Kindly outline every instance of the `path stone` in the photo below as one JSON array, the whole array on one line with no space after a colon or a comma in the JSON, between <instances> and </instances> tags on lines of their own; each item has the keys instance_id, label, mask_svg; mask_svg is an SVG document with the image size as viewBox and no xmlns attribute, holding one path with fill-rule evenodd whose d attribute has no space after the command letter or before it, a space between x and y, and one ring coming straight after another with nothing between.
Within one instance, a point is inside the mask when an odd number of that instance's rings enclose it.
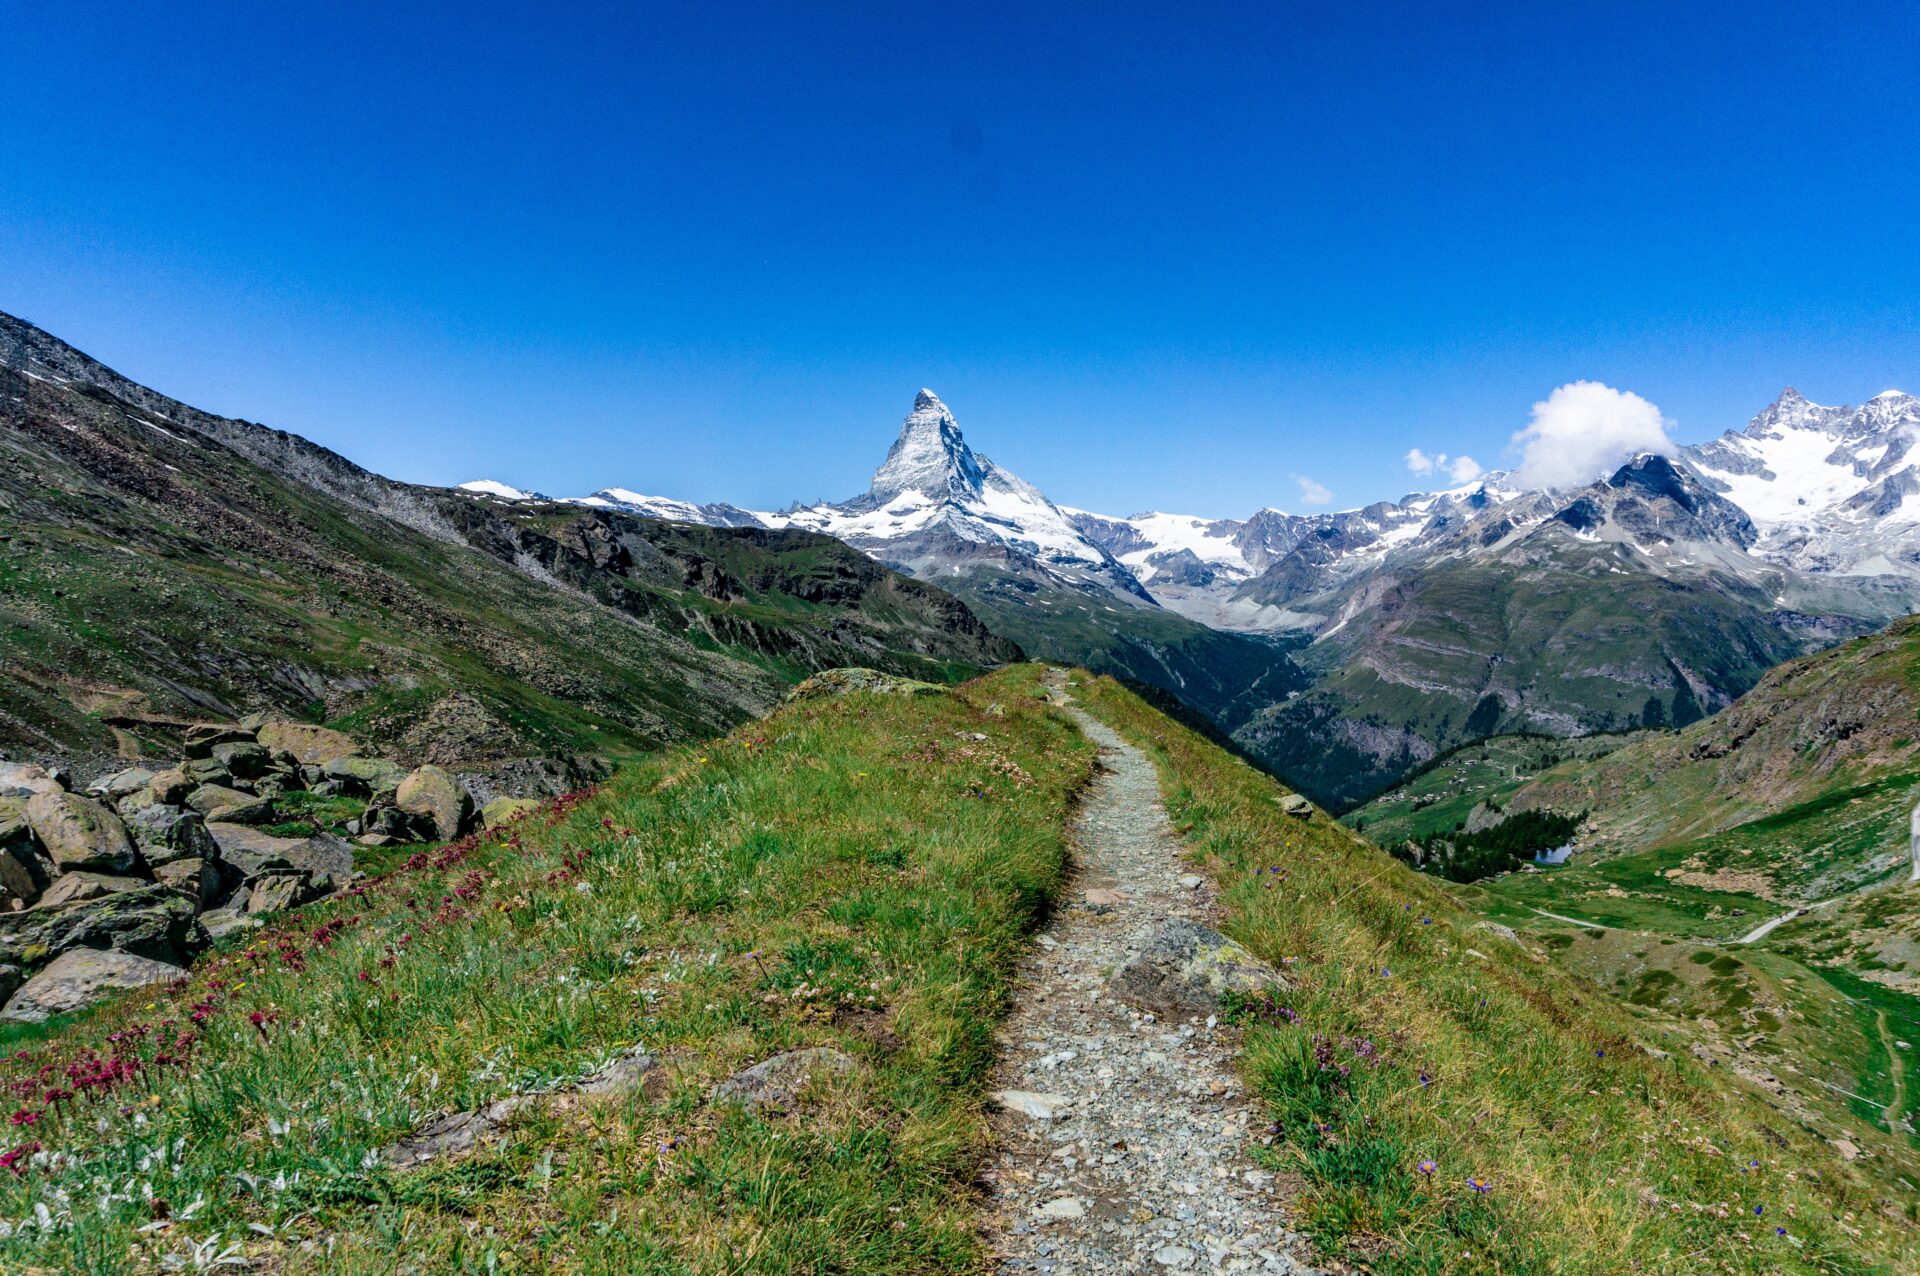
<instances>
[{"instance_id":1,"label":"path stone","mask_svg":"<svg viewBox=\"0 0 1920 1276\"><path fill-rule=\"evenodd\" d=\"M1183 922L1163 949L1199 952L1213 900L1212 884L1181 885L1192 873L1162 809L1157 778L1149 759L1067 702L1109 769L1091 789L1075 830L1077 879L1067 897L1081 904L1058 912L1023 964L1023 992L1000 1034L1001 1051L993 1082L999 1148L985 1175L993 1188L987 1223L1003 1273L1047 1272L1059 1276L1167 1271L1312 1276L1305 1242L1287 1227L1284 1202L1247 1152L1258 1121L1231 1066L1238 1038L1203 1009L1168 1017L1127 1005L1108 987L1108 976L1153 947L1169 921Z\"/></svg>"}]
</instances>

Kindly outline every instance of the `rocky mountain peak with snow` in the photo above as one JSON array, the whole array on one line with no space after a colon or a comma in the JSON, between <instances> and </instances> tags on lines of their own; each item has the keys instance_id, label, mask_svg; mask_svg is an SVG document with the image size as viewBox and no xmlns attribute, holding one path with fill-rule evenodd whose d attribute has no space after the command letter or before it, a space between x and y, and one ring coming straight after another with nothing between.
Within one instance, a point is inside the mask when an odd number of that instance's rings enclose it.
<instances>
[{"instance_id":1,"label":"rocky mountain peak with snow","mask_svg":"<svg viewBox=\"0 0 1920 1276\"><path fill-rule=\"evenodd\" d=\"M904 493L916 491L935 499L967 499L979 496L986 478L982 465L968 447L952 413L933 391L923 388L916 395L912 412L905 419L900 433L873 478L869 495L876 500L889 500Z\"/></svg>"}]
</instances>

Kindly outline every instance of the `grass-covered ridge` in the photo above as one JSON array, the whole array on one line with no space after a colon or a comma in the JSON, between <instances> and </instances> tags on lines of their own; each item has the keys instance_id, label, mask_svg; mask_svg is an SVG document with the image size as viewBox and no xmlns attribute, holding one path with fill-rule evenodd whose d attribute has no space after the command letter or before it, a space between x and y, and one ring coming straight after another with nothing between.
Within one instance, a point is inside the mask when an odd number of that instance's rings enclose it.
<instances>
[{"instance_id":1,"label":"grass-covered ridge","mask_svg":"<svg viewBox=\"0 0 1920 1276\"><path fill-rule=\"evenodd\" d=\"M1273 1144L1262 1153L1275 1169L1297 1176L1299 1223L1330 1252L1364 1262L1373 1273L1907 1272L1920 1245L1913 1195L1896 1187L1892 1166L1846 1163L1834 1149L1746 1090L1721 1067L1704 1067L1619 1003L1476 924L1459 894L1406 868L1318 813L1303 823L1280 810L1276 783L1149 709L1114 683L1100 679L1079 686L1082 702L1148 752L1161 770L1170 816L1219 875L1231 934L1293 974L1282 1003L1248 1006L1244 1072L1273 1115Z\"/></svg>"},{"instance_id":2,"label":"grass-covered ridge","mask_svg":"<svg viewBox=\"0 0 1920 1276\"><path fill-rule=\"evenodd\" d=\"M486 838L439 851L347 898L292 916L245 948L222 950L180 992L18 1034L0 1077L22 1117L10 1131L13 1174L0 1173L0 1270L60 1272L136 1271L235 1249L288 1271L917 1272L979 1269L971 1180L985 1138L979 1099L1015 959L1062 877L1069 807L1093 765L1090 745L1034 699L1037 671L1018 667L941 696L859 696L798 704L709 745L666 752L628 769L604 790ZM669 1085L516 1117L505 1142L454 1162L394 1173L373 1157L427 1117L582 1074L636 1043L669 1060ZM817 1044L843 1048L859 1065L789 1119L752 1117L707 1103L715 1081L781 1051Z\"/></svg>"}]
</instances>

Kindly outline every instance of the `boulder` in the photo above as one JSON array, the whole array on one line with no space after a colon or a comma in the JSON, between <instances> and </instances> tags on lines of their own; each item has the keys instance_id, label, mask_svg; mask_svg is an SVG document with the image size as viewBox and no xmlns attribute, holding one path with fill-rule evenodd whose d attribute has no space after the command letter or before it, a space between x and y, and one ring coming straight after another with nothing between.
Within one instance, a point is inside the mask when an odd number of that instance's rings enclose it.
<instances>
[{"instance_id":1,"label":"boulder","mask_svg":"<svg viewBox=\"0 0 1920 1276\"><path fill-rule=\"evenodd\" d=\"M24 980L24 974L18 966L0 963L0 1006L4 1004L20 986Z\"/></svg>"},{"instance_id":2,"label":"boulder","mask_svg":"<svg viewBox=\"0 0 1920 1276\"><path fill-rule=\"evenodd\" d=\"M209 784L227 786L234 782L234 778L224 765L209 757L201 759L191 760L183 764L181 770L195 787Z\"/></svg>"},{"instance_id":3,"label":"boulder","mask_svg":"<svg viewBox=\"0 0 1920 1276\"><path fill-rule=\"evenodd\" d=\"M58 874L58 868L47 854L25 818L25 801L14 798L0 798L0 910L10 909L17 904L31 904Z\"/></svg>"},{"instance_id":4,"label":"boulder","mask_svg":"<svg viewBox=\"0 0 1920 1276\"><path fill-rule=\"evenodd\" d=\"M347 735L336 730L312 724L279 721L264 723L255 734L258 742L269 749L290 754L302 765L318 765L335 758L353 755L356 743Z\"/></svg>"},{"instance_id":5,"label":"boulder","mask_svg":"<svg viewBox=\"0 0 1920 1276\"><path fill-rule=\"evenodd\" d=\"M539 809L540 803L532 798L498 797L488 802L481 810L481 822L486 829L492 830L513 822L530 812Z\"/></svg>"},{"instance_id":6,"label":"boulder","mask_svg":"<svg viewBox=\"0 0 1920 1276\"><path fill-rule=\"evenodd\" d=\"M51 1016L84 1008L115 991L167 984L186 977L182 967L128 953L91 949L77 949L64 953L22 985L8 1001L0 1019L21 1022L39 1022Z\"/></svg>"},{"instance_id":7,"label":"boulder","mask_svg":"<svg viewBox=\"0 0 1920 1276\"><path fill-rule=\"evenodd\" d=\"M1290 794L1277 800L1281 810L1287 814L1299 819L1309 819L1313 812L1312 802L1300 794Z\"/></svg>"},{"instance_id":8,"label":"boulder","mask_svg":"<svg viewBox=\"0 0 1920 1276\"><path fill-rule=\"evenodd\" d=\"M1117 998L1138 1008L1162 1014L1207 1014L1218 1008L1223 998L1230 993L1254 994L1287 983L1279 972L1256 957L1242 946L1215 931L1185 919L1172 919L1162 924L1149 938L1144 948L1111 976L1108 987Z\"/></svg>"},{"instance_id":9,"label":"boulder","mask_svg":"<svg viewBox=\"0 0 1920 1276\"><path fill-rule=\"evenodd\" d=\"M195 906L164 885L142 883L135 889L114 892L52 908L38 907L21 912L0 914L0 961L30 967L73 948L116 948L161 961L180 963L202 943L194 927Z\"/></svg>"},{"instance_id":10,"label":"boulder","mask_svg":"<svg viewBox=\"0 0 1920 1276\"><path fill-rule=\"evenodd\" d=\"M238 725L226 724L195 724L187 729L183 743L183 757L192 760L211 758L214 746L231 743L253 742L253 734Z\"/></svg>"},{"instance_id":11,"label":"boulder","mask_svg":"<svg viewBox=\"0 0 1920 1276\"><path fill-rule=\"evenodd\" d=\"M512 1115L537 1101L537 1095L523 1094L508 1097L481 1109L450 1114L429 1122L387 1151L384 1160L395 1169L407 1169L439 1159L460 1155L471 1150L502 1127Z\"/></svg>"},{"instance_id":12,"label":"boulder","mask_svg":"<svg viewBox=\"0 0 1920 1276\"><path fill-rule=\"evenodd\" d=\"M138 878L81 871L62 874L43 894L35 907L39 909L54 909L66 904L96 899L106 895L138 890L148 886L148 882Z\"/></svg>"},{"instance_id":13,"label":"boulder","mask_svg":"<svg viewBox=\"0 0 1920 1276\"><path fill-rule=\"evenodd\" d=\"M222 859L236 877L243 882L265 874L295 870L308 874L316 888L324 890L342 888L350 882L353 871L353 852L351 844L328 833L296 838L279 838L250 827L216 822L208 826Z\"/></svg>"},{"instance_id":14,"label":"boulder","mask_svg":"<svg viewBox=\"0 0 1920 1276\"><path fill-rule=\"evenodd\" d=\"M248 741L237 741L217 744L212 747L211 758L229 772L236 780L254 780L264 774L271 762L271 753L259 744Z\"/></svg>"},{"instance_id":15,"label":"boulder","mask_svg":"<svg viewBox=\"0 0 1920 1276\"><path fill-rule=\"evenodd\" d=\"M945 694L948 689L940 685L889 674L868 668L850 667L822 671L802 681L786 696L789 702L841 696L858 692L894 695L920 696Z\"/></svg>"},{"instance_id":16,"label":"boulder","mask_svg":"<svg viewBox=\"0 0 1920 1276\"><path fill-rule=\"evenodd\" d=\"M271 822L274 816L274 805L271 800L217 785L204 785L192 791L187 800L188 806L205 817L210 822L256 825Z\"/></svg>"},{"instance_id":17,"label":"boulder","mask_svg":"<svg viewBox=\"0 0 1920 1276\"><path fill-rule=\"evenodd\" d=\"M149 788L157 803L170 806L181 806L196 784L182 770L175 768L155 773L149 783Z\"/></svg>"},{"instance_id":18,"label":"boulder","mask_svg":"<svg viewBox=\"0 0 1920 1276\"><path fill-rule=\"evenodd\" d=\"M369 805L359 820L351 822L357 826L360 833L385 836L396 842L407 842L435 837L435 825L431 816L414 816L391 805Z\"/></svg>"},{"instance_id":19,"label":"boulder","mask_svg":"<svg viewBox=\"0 0 1920 1276\"><path fill-rule=\"evenodd\" d=\"M218 847L200 813L178 806L156 804L138 810L126 823L148 865L157 866L184 859L203 859L218 856Z\"/></svg>"},{"instance_id":20,"label":"boulder","mask_svg":"<svg viewBox=\"0 0 1920 1276\"><path fill-rule=\"evenodd\" d=\"M236 931L260 929L264 924L259 919L247 916L241 911L229 907L203 912L198 919L210 939L216 941Z\"/></svg>"},{"instance_id":21,"label":"boulder","mask_svg":"<svg viewBox=\"0 0 1920 1276\"><path fill-rule=\"evenodd\" d=\"M79 869L118 873L130 872L138 862L137 847L120 818L97 800L62 791L38 793L25 804L25 819L53 862L64 872Z\"/></svg>"},{"instance_id":22,"label":"boulder","mask_svg":"<svg viewBox=\"0 0 1920 1276\"><path fill-rule=\"evenodd\" d=\"M250 916L283 911L296 907L314 896L307 874L296 870L281 870L260 875L248 882L249 892L244 911Z\"/></svg>"},{"instance_id":23,"label":"boulder","mask_svg":"<svg viewBox=\"0 0 1920 1276\"><path fill-rule=\"evenodd\" d=\"M425 765L410 773L397 787L393 805L407 814L431 821L435 838L453 840L466 831L474 816L474 806L471 797L449 772L438 766Z\"/></svg>"},{"instance_id":24,"label":"boulder","mask_svg":"<svg viewBox=\"0 0 1920 1276\"><path fill-rule=\"evenodd\" d=\"M202 911L218 900L223 888L220 864L201 859L180 859L155 868L155 881L175 890L194 903L197 911Z\"/></svg>"},{"instance_id":25,"label":"boulder","mask_svg":"<svg viewBox=\"0 0 1920 1276\"><path fill-rule=\"evenodd\" d=\"M815 1047L777 1055L733 1075L717 1085L712 1096L714 1100L758 1110L784 1112L792 1108L806 1088L819 1076L850 1073L855 1067L853 1060L843 1052L829 1047Z\"/></svg>"},{"instance_id":26,"label":"boulder","mask_svg":"<svg viewBox=\"0 0 1920 1276\"><path fill-rule=\"evenodd\" d=\"M40 766L30 764L0 762L0 797L30 799L41 792L62 792L67 787L56 774Z\"/></svg>"},{"instance_id":27,"label":"boulder","mask_svg":"<svg viewBox=\"0 0 1920 1276\"><path fill-rule=\"evenodd\" d=\"M323 766L323 775L345 786L345 791L364 796L394 793L406 775L405 770L389 760L348 755L331 759Z\"/></svg>"},{"instance_id":28,"label":"boulder","mask_svg":"<svg viewBox=\"0 0 1920 1276\"><path fill-rule=\"evenodd\" d=\"M113 802L150 788L154 772L143 768L132 768L101 777L88 786L88 794Z\"/></svg>"}]
</instances>

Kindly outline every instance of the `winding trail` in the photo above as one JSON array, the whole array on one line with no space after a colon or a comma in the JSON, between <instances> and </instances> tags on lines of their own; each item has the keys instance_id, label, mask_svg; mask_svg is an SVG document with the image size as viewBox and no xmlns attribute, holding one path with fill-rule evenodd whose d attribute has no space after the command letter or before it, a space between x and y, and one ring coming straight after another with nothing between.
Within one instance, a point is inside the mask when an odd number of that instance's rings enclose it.
<instances>
[{"instance_id":1,"label":"winding trail","mask_svg":"<svg viewBox=\"0 0 1920 1276\"><path fill-rule=\"evenodd\" d=\"M1535 907L1531 910L1539 915L1580 927L1596 930L1609 930L1614 928L1600 924L1575 918Z\"/></svg>"},{"instance_id":2,"label":"winding trail","mask_svg":"<svg viewBox=\"0 0 1920 1276\"><path fill-rule=\"evenodd\" d=\"M996 1079L998 1153L983 1176L991 1187L987 1228L1003 1273L1130 1273L1175 1271L1313 1276L1303 1240L1288 1230L1273 1175L1258 1168L1246 1153L1257 1119L1231 1066L1238 1035L1208 1020L1164 1023L1109 998L1105 981L1167 917L1206 919L1212 906L1212 885L1181 862L1179 844L1161 806L1152 762L1108 727L1068 704L1081 729L1100 746L1105 768L1088 793L1075 830L1077 873L1068 897L1023 964L1020 1002L1001 1030ZM1064 700L1064 678L1052 683Z\"/></svg>"},{"instance_id":3,"label":"winding trail","mask_svg":"<svg viewBox=\"0 0 1920 1276\"><path fill-rule=\"evenodd\" d=\"M1835 902L1839 897L1836 897L1793 908L1789 911L1760 925L1735 942L1743 945L1755 943L1764 938L1778 927L1813 910Z\"/></svg>"}]
</instances>

